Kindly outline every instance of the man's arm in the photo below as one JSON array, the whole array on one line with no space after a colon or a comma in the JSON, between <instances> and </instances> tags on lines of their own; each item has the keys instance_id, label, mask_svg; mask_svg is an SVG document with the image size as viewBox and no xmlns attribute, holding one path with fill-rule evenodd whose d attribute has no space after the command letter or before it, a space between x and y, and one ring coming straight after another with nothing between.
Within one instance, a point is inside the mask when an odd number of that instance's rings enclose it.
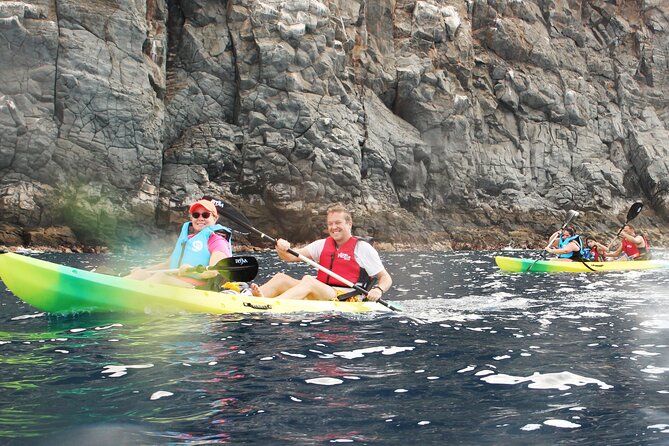
<instances>
[{"instance_id":1,"label":"man's arm","mask_svg":"<svg viewBox=\"0 0 669 446\"><path fill-rule=\"evenodd\" d=\"M389 290L392 285L392 279L388 272L384 268L375 276L378 280L378 283L371 288L367 295L367 299L371 301L376 301L382 297L383 293Z\"/></svg>"},{"instance_id":2,"label":"man's arm","mask_svg":"<svg viewBox=\"0 0 669 446\"><path fill-rule=\"evenodd\" d=\"M619 257L622 253L623 246L622 243L621 243L616 250L612 251L607 251L606 253L607 257Z\"/></svg>"},{"instance_id":3,"label":"man's arm","mask_svg":"<svg viewBox=\"0 0 669 446\"><path fill-rule=\"evenodd\" d=\"M284 261L289 262L293 262L300 261L299 258L289 253L288 251L291 247L290 243L283 239L278 239L276 246L276 251L279 257ZM313 261L310 254L308 249L305 247L298 249L292 249L295 251Z\"/></svg>"},{"instance_id":4,"label":"man's arm","mask_svg":"<svg viewBox=\"0 0 669 446\"><path fill-rule=\"evenodd\" d=\"M630 234L622 233L623 237L627 240L632 243L638 248L645 247L645 244L642 236L638 235L637 236L633 236Z\"/></svg>"}]
</instances>

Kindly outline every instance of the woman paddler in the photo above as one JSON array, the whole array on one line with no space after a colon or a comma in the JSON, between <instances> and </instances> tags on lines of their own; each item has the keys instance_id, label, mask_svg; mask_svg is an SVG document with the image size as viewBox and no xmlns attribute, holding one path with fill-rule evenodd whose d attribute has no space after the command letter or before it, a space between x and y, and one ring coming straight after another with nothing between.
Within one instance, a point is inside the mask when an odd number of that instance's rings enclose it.
<instances>
[{"instance_id":1,"label":"woman paddler","mask_svg":"<svg viewBox=\"0 0 669 446\"><path fill-rule=\"evenodd\" d=\"M209 200L203 199L195 202L189 207L190 220L183 224L179 237L169 258L165 261L147 268L136 268L126 278L189 288L202 287L207 285L207 280L216 276L219 272L210 270L199 273L185 271L197 265L211 266L232 255L230 240L232 231L228 228L217 224L218 214L216 206ZM177 275L157 271L165 269L178 269L182 272Z\"/></svg>"}]
</instances>

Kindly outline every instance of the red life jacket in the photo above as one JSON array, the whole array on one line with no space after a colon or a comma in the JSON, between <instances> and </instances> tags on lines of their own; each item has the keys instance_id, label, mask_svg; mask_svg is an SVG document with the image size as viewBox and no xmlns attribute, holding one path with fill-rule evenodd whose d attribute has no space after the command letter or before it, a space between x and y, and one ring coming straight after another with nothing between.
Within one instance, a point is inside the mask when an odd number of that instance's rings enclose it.
<instances>
[{"instance_id":1,"label":"red life jacket","mask_svg":"<svg viewBox=\"0 0 669 446\"><path fill-rule=\"evenodd\" d=\"M597 248L596 247L591 250L591 253L593 253L593 260L591 261L597 262L601 262L606 261L606 258L604 254L599 252Z\"/></svg>"},{"instance_id":2,"label":"red life jacket","mask_svg":"<svg viewBox=\"0 0 669 446\"><path fill-rule=\"evenodd\" d=\"M343 277L353 283L357 283L360 279L362 270L360 266L355 259L354 254L355 247L357 243L357 238L352 237L338 249L332 237L327 237L319 260L319 264ZM337 280L323 272L319 271L316 278L327 285L347 287L347 285Z\"/></svg>"},{"instance_id":3,"label":"red life jacket","mask_svg":"<svg viewBox=\"0 0 669 446\"><path fill-rule=\"evenodd\" d=\"M643 239L643 248L637 248L635 244L625 239L624 238L622 242L623 246L623 252L629 257L633 259L640 257L644 259L648 259L650 252L650 247L647 240L645 235L641 234L641 236Z\"/></svg>"},{"instance_id":4,"label":"red life jacket","mask_svg":"<svg viewBox=\"0 0 669 446\"><path fill-rule=\"evenodd\" d=\"M622 250L627 256L631 258L635 258L639 256L640 254L638 249L634 243L629 241L623 238L622 243Z\"/></svg>"},{"instance_id":5,"label":"red life jacket","mask_svg":"<svg viewBox=\"0 0 669 446\"><path fill-rule=\"evenodd\" d=\"M642 233L642 237L644 241L644 247L640 249L636 247L634 243L629 241L625 239L622 240L623 252L629 257L635 259L638 257L642 256L646 257L649 253L649 245L645 236Z\"/></svg>"}]
</instances>

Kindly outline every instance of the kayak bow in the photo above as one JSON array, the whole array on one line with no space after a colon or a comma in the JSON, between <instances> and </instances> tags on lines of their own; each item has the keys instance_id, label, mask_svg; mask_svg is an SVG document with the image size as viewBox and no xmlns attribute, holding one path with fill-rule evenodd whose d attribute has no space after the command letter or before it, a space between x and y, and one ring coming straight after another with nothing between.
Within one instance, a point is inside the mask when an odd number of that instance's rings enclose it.
<instances>
[{"instance_id":1,"label":"kayak bow","mask_svg":"<svg viewBox=\"0 0 669 446\"><path fill-rule=\"evenodd\" d=\"M65 314L83 312L192 312L218 314L249 313L267 312L272 313L309 313L338 312L353 313L377 311L388 312L386 307L374 302L350 302L278 299L258 297L235 293L223 293L176 287L139 281L87 271L13 253L0 253L0 277L10 291L22 300L40 310L57 314Z\"/></svg>"}]
</instances>

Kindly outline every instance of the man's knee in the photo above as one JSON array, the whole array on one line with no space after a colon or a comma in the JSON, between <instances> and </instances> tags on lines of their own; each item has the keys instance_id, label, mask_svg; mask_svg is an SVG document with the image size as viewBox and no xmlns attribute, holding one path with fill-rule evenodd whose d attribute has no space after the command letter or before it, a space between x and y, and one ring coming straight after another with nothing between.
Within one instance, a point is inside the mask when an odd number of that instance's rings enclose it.
<instances>
[{"instance_id":1,"label":"man's knee","mask_svg":"<svg viewBox=\"0 0 669 446\"><path fill-rule=\"evenodd\" d=\"M298 283L296 279L284 273L280 272L274 275L268 283L272 282L272 285L279 287L291 287Z\"/></svg>"},{"instance_id":2,"label":"man's knee","mask_svg":"<svg viewBox=\"0 0 669 446\"><path fill-rule=\"evenodd\" d=\"M316 278L316 277L310 275L306 275L302 277L301 282L311 285L316 283L319 282Z\"/></svg>"}]
</instances>

